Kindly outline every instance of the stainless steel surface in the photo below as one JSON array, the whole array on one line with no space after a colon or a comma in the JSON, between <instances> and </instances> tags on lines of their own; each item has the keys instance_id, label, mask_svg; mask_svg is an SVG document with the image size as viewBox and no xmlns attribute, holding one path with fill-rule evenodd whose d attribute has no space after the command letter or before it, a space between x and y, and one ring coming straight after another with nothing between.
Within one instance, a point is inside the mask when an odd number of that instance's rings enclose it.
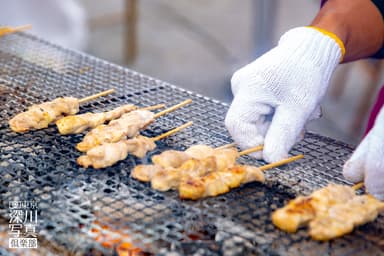
<instances>
[{"instance_id":1,"label":"stainless steel surface","mask_svg":"<svg viewBox=\"0 0 384 256\"><path fill-rule=\"evenodd\" d=\"M169 148L183 149L198 142L216 146L232 142L223 124L228 105L222 103L87 55L61 48L27 34L17 34L0 38L0 99L1 103L0 148L0 196L1 200L0 217L2 230L7 228L8 211L7 204L13 200L35 200L39 202L39 239L63 253L93 254L96 250L112 255L115 248L106 248L96 241L91 229L100 225L106 225L124 235L123 240L130 241L147 252L156 254L195 255L242 255L246 254L281 255L384 255L383 243L384 225L382 216L374 222L359 228L352 234L331 242L319 243L309 239L304 228L296 234L288 234L275 229L270 220L271 212L297 194L307 193L330 182L349 184L341 176L342 164L353 151L350 147L334 140L310 133L292 150L292 154L305 153L305 158L295 163L268 171L266 184L252 183L215 198L208 198L194 202L180 200L175 192L162 193L151 189L149 185L130 178L130 170L137 164L148 161L152 155ZM187 121L194 121L194 126L158 143L158 148L145 159L131 157L105 170L83 169L76 164L76 158L80 155L73 146L82 139L82 135L60 136L55 127L23 134L16 134L9 129L7 122L11 117L31 104L50 100L60 96L75 96L79 98L114 87L116 93L81 106L81 112L105 110L127 103L132 103L145 106L161 103L174 104L189 98L194 99L192 104L157 120L142 134L156 136ZM257 165L264 164L248 157L242 157L241 162Z\"/></svg>"}]
</instances>

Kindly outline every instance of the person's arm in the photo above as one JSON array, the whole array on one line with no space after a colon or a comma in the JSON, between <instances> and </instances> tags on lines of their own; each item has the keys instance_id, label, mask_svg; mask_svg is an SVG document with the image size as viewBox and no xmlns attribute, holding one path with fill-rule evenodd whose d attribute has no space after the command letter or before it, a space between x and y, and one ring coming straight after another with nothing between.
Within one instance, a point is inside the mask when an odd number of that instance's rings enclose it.
<instances>
[{"instance_id":1,"label":"person's arm","mask_svg":"<svg viewBox=\"0 0 384 256\"><path fill-rule=\"evenodd\" d=\"M370 0L328 0L321 9L311 24L313 26L334 33L344 44L346 50L343 62L351 61L372 56L374 54L384 45L384 26L383 17L376 5Z\"/></svg>"},{"instance_id":2,"label":"person's arm","mask_svg":"<svg viewBox=\"0 0 384 256\"><path fill-rule=\"evenodd\" d=\"M264 144L263 152L252 153L252 157L263 158L266 162L274 162L287 157L290 150L300 137L306 123L310 120L319 116L319 105L328 88L332 75L339 63L370 57L382 49L384 37L384 27L382 14L371 0L327 0L310 26L294 28L286 32L280 39L278 45L251 63L235 72L231 80L232 91L234 95L233 101L228 111L225 121L226 127L236 143L244 149ZM351 180L357 182L364 179L367 190L379 198L384 199L384 121L376 121L374 130L368 135L344 169L345 176ZM380 120L384 118L383 112Z\"/></svg>"}]
</instances>

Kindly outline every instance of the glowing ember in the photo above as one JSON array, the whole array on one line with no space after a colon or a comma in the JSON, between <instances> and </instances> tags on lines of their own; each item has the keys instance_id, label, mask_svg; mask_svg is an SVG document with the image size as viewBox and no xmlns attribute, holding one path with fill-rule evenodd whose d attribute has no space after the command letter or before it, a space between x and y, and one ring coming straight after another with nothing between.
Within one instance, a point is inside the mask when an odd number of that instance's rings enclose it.
<instances>
[{"instance_id":1,"label":"glowing ember","mask_svg":"<svg viewBox=\"0 0 384 256\"><path fill-rule=\"evenodd\" d=\"M97 227L91 228L91 232L96 235L94 239L104 247L111 249L115 248L116 251L119 256L129 256L150 255L141 249L136 247L132 244L128 242L123 242L131 238L126 234L125 234L113 229L107 225L99 223L96 220L93 224Z\"/></svg>"}]
</instances>

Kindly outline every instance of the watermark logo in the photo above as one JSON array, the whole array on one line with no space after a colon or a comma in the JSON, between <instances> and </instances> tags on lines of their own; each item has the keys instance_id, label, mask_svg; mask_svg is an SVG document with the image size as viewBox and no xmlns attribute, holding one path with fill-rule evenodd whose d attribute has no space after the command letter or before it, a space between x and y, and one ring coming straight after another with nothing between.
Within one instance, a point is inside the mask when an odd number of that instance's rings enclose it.
<instances>
[{"instance_id":1,"label":"watermark logo","mask_svg":"<svg viewBox=\"0 0 384 256\"><path fill-rule=\"evenodd\" d=\"M38 216L37 212L38 210L38 206L36 201L10 201L9 204L9 243L9 248L37 248L38 246L37 232Z\"/></svg>"}]
</instances>

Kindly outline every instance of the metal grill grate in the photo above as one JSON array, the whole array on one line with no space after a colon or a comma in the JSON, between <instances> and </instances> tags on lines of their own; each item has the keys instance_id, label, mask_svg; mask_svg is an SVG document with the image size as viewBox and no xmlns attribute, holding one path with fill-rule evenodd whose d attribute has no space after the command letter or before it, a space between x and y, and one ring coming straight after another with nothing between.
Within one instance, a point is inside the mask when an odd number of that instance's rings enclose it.
<instances>
[{"instance_id":1,"label":"metal grill grate","mask_svg":"<svg viewBox=\"0 0 384 256\"><path fill-rule=\"evenodd\" d=\"M331 242L321 243L309 240L304 229L295 234L287 234L276 229L270 221L270 213L296 194L308 193L330 182L349 184L341 176L341 166L353 149L339 142L310 133L292 150L292 154L304 153L306 157L298 162L268 171L266 184L252 183L215 198L209 198L195 202L179 200L176 192L161 193L151 189L149 185L130 178L130 170L137 164L148 161L151 155L169 148L183 149L198 142L218 146L231 142L223 123L227 105L132 71L83 54L61 48L27 34L16 34L0 38L0 100L2 104L0 132L0 169L2 177L0 181L0 235L7 230L8 202L16 200L35 200L39 202L39 240L45 247L39 249L59 253L78 253L87 255L99 252L111 255L116 248L108 248L95 241L95 229L107 225L109 229L100 231L132 243L149 254L196 255L238 255L251 254L274 255L384 255L383 237L384 223L382 216L373 223L363 226L352 234ZM73 146L81 140L82 135L59 136L55 127L23 134L15 134L8 129L7 121L15 114L24 110L26 106L58 97L71 95L80 98L110 88L116 88L116 93L82 106L80 112L106 110L127 103L147 106L161 103L174 104L189 98L193 98L193 104L161 118L143 133L148 136L156 136L187 121L194 121L194 126L158 143L158 148L145 159L141 160L131 157L105 170L82 169L76 163L76 158L80 155ZM257 165L264 164L247 157L242 157L241 162ZM5 250L0 253L13 255Z\"/></svg>"}]
</instances>

